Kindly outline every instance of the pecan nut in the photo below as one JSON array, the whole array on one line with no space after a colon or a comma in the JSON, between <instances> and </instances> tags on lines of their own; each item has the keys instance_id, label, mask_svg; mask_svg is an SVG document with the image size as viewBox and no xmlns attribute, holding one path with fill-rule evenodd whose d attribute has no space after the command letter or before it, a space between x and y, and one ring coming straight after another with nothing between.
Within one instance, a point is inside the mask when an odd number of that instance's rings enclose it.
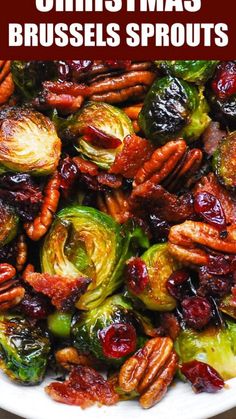
<instances>
[{"instance_id":1,"label":"pecan nut","mask_svg":"<svg viewBox=\"0 0 236 419\"><path fill-rule=\"evenodd\" d=\"M96 360L92 355L79 353L77 349L73 347L65 347L67 348L60 349L56 351L55 356L57 363L67 370L71 370L75 365L80 365L90 367L95 367L99 366L99 361Z\"/></svg>"},{"instance_id":2,"label":"pecan nut","mask_svg":"<svg viewBox=\"0 0 236 419\"><path fill-rule=\"evenodd\" d=\"M193 221L187 221L182 224L173 226L170 230L168 241L169 250L171 254L187 264L204 265L208 264L208 256L207 251L201 248L203 246L216 251L233 254L236 254L236 225L229 226L226 230L226 237L222 239L217 228L206 223Z\"/></svg>"},{"instance_id":3,"label":"pecan nut","mask_svg":"<svg viewBox=\"0 0 236 419\"><path fill-rule=\"evenodd\" d=\"M107 214L112 216L118 223L123 223L127 221L131 216L130 208L126 194L121 190L114 190L112 191L104 192L104 194L99 194L97 199L98 209L103 212Z\"/></svg>"},{"instance_id":4,"label":"pecan nut","mask_svg":"<svg viewBox=\"0 0 236 419\"><path fill-rule=\"evenodd\" d=\"M19 304L23 298L25 293L25 289L21 286L20 287L19 280L15 279L16 271L13 266L3 262L0 266L0 311L5 311Z\"/></svg>"},{"instance_id":5,"label":"pecan nut","mask_svg":"<svg viewBox=\"0 0 236 419\"><path fill-rule=\"evenodd\" d=\"M172 381L177 368L177 356L173 349L173 341L168 337L157 337L148 341L143 348L139 350L130 358L125 362L120 371L119 378L119 384L121 389L126 392L137 391L140 395L139 402L143 408L149 408L151 407L162 399L166 392L168 387Z\"/></svg>"},{"instance_id":6,"label":"pecan nut","mask_svg":"<svg viewBox=\"0 0 236 419\"><path fill-rule=\"evenodd\" d=\"M27 252L27 247L25 235L24 234L20 234L18 238L17 245L16 244L17 248L16 265L16 269L19 273L20 272L23 270L25 263L26 265L28 250Z\"/></svg>"},{"instance_id":7,"label":"pecan nut","mask_svg":"<svg viewBox=\"0 0 236 419\"><path fill-rule=\"evenodd\" d=\"M10 68L11 61L6 61L0 60L0 105L6 103L14 91L14 84L11 73Z\"/></svg>"}]
</instances>

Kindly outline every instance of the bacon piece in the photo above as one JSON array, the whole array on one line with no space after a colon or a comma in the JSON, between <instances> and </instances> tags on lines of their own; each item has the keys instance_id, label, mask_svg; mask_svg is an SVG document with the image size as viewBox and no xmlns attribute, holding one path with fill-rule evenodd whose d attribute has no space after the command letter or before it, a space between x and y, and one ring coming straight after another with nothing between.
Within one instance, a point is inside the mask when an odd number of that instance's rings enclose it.
<instances>
[{"instance_id":1,"label":"bacon piece","mask_svg":"<svg viewBox=\"0 0 236 419\"><path fill-rule=\"evenodd\" d=\"M236 201L224 187L220 185L216 177L212 172L206 176L201 178L199 182L195 186L194 191L194 195L200 192L207 192L215 196L220 202L224 210L225 215L227 224L236 224Z\"/></svg>"},{"instance_id":2,"label":"bacon piece","mask_svg":"<svg viewBox=\"0 0 236 419\"><path fill-rule=\"evenodd\" d=\"M220 129L220 125L219 122L212 121L208 126L204 132L202 137L203 141L203 147L205 152L211 157L217 148L220 141L227 135L226 131Z\"/></svg>"},{"instance_id":3,"label":"bacon piece","mask_svg":"<svg viewBox=\"0 0 236 419\"><path fill-rule=\"evenodd\" d=\"M102 377L101 375L91 368L83 366L75 366L69 375L67 380L62 383L60 382L56 382L52 383L45 388L46 393L55 401L66 404L79 406L84 409L96 403L107 405L113 405L118 402L119 398L118 394L116 394L111 384Z\"/></svg>"},{"instance_id":4,"label":"bacon piece","mask_svg":"<svg viewBox=\"0 0 236 419\"><path fill-rule=\"evenodd\" d=\"M137 136L138 135L133 134L126 137L123 144L123 148L121 152L117 154L114 162L110 169L110 173L118 174L122 174L125 178L133 178L136 174L139 169L151 156L154 150L154 146L147 140Z\"/></svg>"},{"instance_id":5,"label":"bacon piece","mask_svg":"<svg viewBox=\"0 0 236 419\"><path fill-rule=\"evenodd\" d=\"M79 157L74 157L72 160L76 165L82 174L83 173L88 174L92 176L94 176L98 175L98 166L94 163L86 160L78 156Z\"/></svg>"},{"instance_id":6,"label":"bacon piece","mask_svg":"<svg viewBox=\"0 0 236 419\"><path fill-rule=\"evenodd\" d=\"M35 291L40 292L46 295L50 298L52 303L57 309L62 311L66 311L70 310L73 306L76 300L87 290L88 286L92 281L88 278L79 277L77 278L70 278L64 277L57 275L51 275L47 273L38 273L26 272L24 275L24 280L30 284L34 289Z\"/></svg>"}]
</instances>

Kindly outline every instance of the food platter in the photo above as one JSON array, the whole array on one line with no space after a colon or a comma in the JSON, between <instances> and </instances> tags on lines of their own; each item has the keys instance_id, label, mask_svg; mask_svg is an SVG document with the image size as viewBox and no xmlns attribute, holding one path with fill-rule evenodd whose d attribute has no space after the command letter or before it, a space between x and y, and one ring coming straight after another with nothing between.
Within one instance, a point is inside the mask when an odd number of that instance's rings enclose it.
<instances>
[{"instance_id":1,"label":"food platter","mask_svg":"<svg viewBox=\"0 0 236 419\"><path fill-rule=\"evenodd\" d=\"M196 395L192 392L191 387L185 384L181 383L174 384L162 402L153 408L146 411L140 408L136 401L121 402L117 406L105 407L92 407L82 411L79 407L69 406L53 402L43 391L44 384L37 387L26 388L12 383L1 374L0 387L0 405L2 408L27 419L46 419L52 417L59 419L63 419L67 417L71 419L77 419L78 417L82 419L105 419L111 417L114 419L119 419L126 415L131 419L150 419L156 416L160 419L169 419L174 417L176 419L206 419L235 407L236 379L229 380L227 384L228 388L216 394L210 394L204 393Z\"/></svg>"}]
</instances>

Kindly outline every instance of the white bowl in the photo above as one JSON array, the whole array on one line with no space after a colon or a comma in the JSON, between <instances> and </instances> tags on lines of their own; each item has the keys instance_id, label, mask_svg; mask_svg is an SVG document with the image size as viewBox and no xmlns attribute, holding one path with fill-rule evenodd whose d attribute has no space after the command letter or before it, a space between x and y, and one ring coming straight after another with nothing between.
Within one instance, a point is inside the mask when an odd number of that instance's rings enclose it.
<instances>
[{"instance_id":1,"label":"white bowl","mask_svg":"<svg viewBox=\"0 0 236 419\"><path fill-rule=\"evenodd\" d=\"M217 414L221 413L236 406L236 378L232 379L227 382L227 388L215 394L210 394L204 393L198 394L194 394L189 385L179 382L173 385L164 399L152 409L146 410L141 409L137 401L121 402L115 406L109 407L94 407L83 410L78 407L65 405L53 401L44 393L44 388L48 380L39 386L35 387L26 387L17 385L11 382L4 376L0 373L0 407L10 412L21 416L28 419L47 419L51 418L62 419L126 419L126 414L128 419L149 419L153 418L162 419L205 419Z\"/></svg>"}]
</instances>

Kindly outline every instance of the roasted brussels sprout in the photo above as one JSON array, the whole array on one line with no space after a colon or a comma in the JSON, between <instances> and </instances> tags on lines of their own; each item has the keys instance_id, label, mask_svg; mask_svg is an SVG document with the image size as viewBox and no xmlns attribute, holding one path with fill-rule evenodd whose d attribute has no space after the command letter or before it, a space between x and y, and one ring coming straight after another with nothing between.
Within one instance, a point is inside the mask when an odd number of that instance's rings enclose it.
<instances>
[{"instance_id":1,"label":"roasted brussels sprout","mask_svg":"<svg viewBox=\"0 0 236 419\"><path fill-rule=\"evenodd\" d=\"M146 308L155 311L169 311L175 308L176 304L176 300L169 294L166 287L166 283L172 272L180 268L180 263L175 260L169 253L167 244L156 244L150 248L139 258L134 258L129 261L127 268L126 275L128 291L133 295L143 302Z\"/></svg>"},{"instance_id":2,"label":"roasted brussels sprout","mask_svg":"<svg viewBox=\"0 0 236 419\"><path fill-rule=\"evenodd\" d=\"M93 308L99 305L106 297L114 292L120 285L125 260L129 257L130 247L133 237L137 239L140 243L147 247L148 243L145 239L145 236L140 227L131 229L126 226L122 227L111 217L93 208L82 206L73 206L65 209L58 213L55 221L45 240L42 252L41 260L43 272L71 277L76 277L81 276L91 278L92 280L87 292L80 298L76 305L79 309L84 310Z\"/></svg>"},{"instance_id":3,"label":"roasted brussels sprout","mask_svg":"<svg viewBox=\"0 0 236 419\"><path fill-rule=\"evenodd\" d=\"M0 247L1 247L10 242L16 236L18 228L19 220L18 216L17 216L11 208L6 205L0 200Z\"/></svg>"},{"instance_id":4,"label":"roasted brussels sprout","mask_svg":"<svg viewBox=\"0 0 236 419\"><path fill-rule=\"evenodd\" d=\"M79 316L78 320L73 324L71 334L75 346L81 353L92 353L97 359L105 361L112 364L121 364L127 356L134 352L144 341L145 337L142 333L142 326L140 322L140 318L136 319L134 311L131 302L121 295L115 295L105 300L102 305Z\"/></svg>"},{"instance_id":5,"label":"roasted brussels sprout","mask_svg":"<svg viewBox=\"0 0 236 419\"><path fill-rule=\"evenodd\" d=\"M65 339L70 337L71 322L72 318L72 314L63 312L62 312L57 311L52 314L49 315L47 319L49 331L54 335L60 338L65 338Z\"/></svg>"},{"instance_id":6,"label":"roasted brussels sprout","mask_svg":"<svg viewBox=\"0 0 236 419\"><path fill-rule=\"evenodd\" d=\"M175 342L175 348L179 356L182 363L185 363L193 360L197 360L208 364L214 368L224 379L228 379L236 377L236 324L227 320L226 325L227 327L223 328L211 327L202 332L198 332L191 329L182 330Z\"/></svg>"},{"instance_id":7,"label":"roasted brussels sprout","mask_svg":"<svg viewBox=\"0 0 236 419\"><path fill-rule=\"evenodd\" d=\"M121 150L123 141L126 136L134 132L131 121L122 110L106 103L96 102L87 102L78 113L68 118L67 122L64 126L65 131L65 135L74 138L75 144L77 149L81 154L95 163L100 167L105 169L109 169L115 159L116 154Z\"/></svg>"},{"instance_id":8,"label":"roasted brussels sprout","mask_svg":"<svg viewBox=\"0 0 236 419\"><path fill-rule=\"evenodd\" d=\"M207 80L212 77L213 74L218 63L218 61L192 60L178 60L176 61L155 61L155 63L165 74L180 78L186 81L195 83L200 85L206 83Z\"/></svg>"},{"instance_id":9,"label":"roasted brussels sprout","mask_svg":"<svg viewBox=\"0 0 236 419\"><path fill-rule=\"evenodd\" d=\"M7 376L12 380L27 385L33 385L37 384L42 380L45 373L50 347L50 342L48 337L38 326L32 325L25 319L21 317L9 316L0 316L0 367Z\"/></svg>"},{"instance_id":10,"label":"roasted brussels sprout","mask_svg":"<svg viewBox=\"0 0 236 419\"><path fill-rule=\"evenodd\" d=\"M218 146L214 154L213 159L213 168L221 183L227 188L234 190L236 186L236 131L235 131L221 141Z\"/></svg>"},{"instance_id":11,"label":"roasted brussels sprout","mask_svg":"<svg viewBox=\"0 0 236 419\"><path fill-rule=\"evenodd\" d=\"M61 142L57 135L54 125L49 119L40 113L30 109L18 107L5 107L0 112L0 174L9 171L30 173L32 175L46 175L52 173L57 167L60 156L61 148Z\"/></svg>"},{"instance_id":12,"label":"roasted brussels sprout","mask_svg":"<svg viewBox=\"0 0 236 419\"><path fill-rule=\"evenodd\" d=\"M220 122L231 130L236 130L236 61L226 61L219 63L214 77L207 87L206 91L206 95L208 102L210 106L211 112L213 119Z\"/></svg>"},{"instance_id":13,"label":"roasted brussels sprout","mask_svg":"<svg viewBox=\"0 0 236 419\"><path fill-rule=\"evenodd\" d=\"M222 312L236 320L236 311L235 296L231 294L224 297L219 306L219 307Z\"/></svg>"},{"instance_id":14,"label":"roasted brussels sprout","mask_svg":"<svg viewBox=\"0 0 236 419\"><path fill-rule=\"evenodd\" d=\"M57 67L55 62L51 61L12 61L11 66L11 70L14 82L20 92L22 99L28 100L32 98L37 94L41 87L42 81L52 79L56 76L57 72Z\"/></svg>"},{"instance_id":15,"label":"roasted brussels sprout","mask_svg":"<svg viewBox=\"0 0 236 419\"><path fill-rule=\"evenodd\" d=\"M139 115L139 125L143 130L147 138L158 143L165 143L171 138L182 137L188 141L193 141L199 138L209 124L210 119L207 113L208 109L207 103L203 95L202 90L182 80L167 76L155 81L145 98L144 105Z\"/></svg>"}]
</instances>

